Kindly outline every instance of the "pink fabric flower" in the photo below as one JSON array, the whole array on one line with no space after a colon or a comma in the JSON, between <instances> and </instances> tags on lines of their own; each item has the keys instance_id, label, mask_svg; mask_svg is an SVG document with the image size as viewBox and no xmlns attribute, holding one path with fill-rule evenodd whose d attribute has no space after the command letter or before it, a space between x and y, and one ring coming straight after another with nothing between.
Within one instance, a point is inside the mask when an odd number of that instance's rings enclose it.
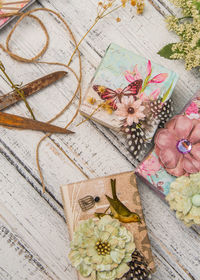
<instances>
[{"instance_id":1,"label":"pink fabric flower","mask_svg":"<svg viewBox=\"0 0 200 280\"><path fill-rule=\"evenodd\" d=\"M160 129L157 133L155 140L155 151L158 156L161 163L169 174L178 177L183 175L187 175L192 173L196 173L200 171L200 120L193 120L183 115L178 115L171 120L167 123L164 129Z\"/></svg>"},{"instance_id":2,"label":"pink fabric flower","mask_svg":"<svg viewBox=\"0 0 200 280\"><path fill-rule=\"evenodd\" d=\"M131 126L134 123L132 122L138 123L139 121L140 120L145 118L145 116L143 113L143 112L145 108L146 107L142 106L142 100L139 99L137 100L134 99L133 96L129 96L131 97L122 97L121 103L117 103L117 107L116 114L121 117L122 120L126 120L125 125Z\"/></svg>"},{"instance_id":3,"label":"pink fabric flower","mask_svg":"<svg viewBox=\"0 0 200 280\"><path fill-rule=\"evenodd\" d=\"M159 74L153 77L148 83L148 84L153 83L161 83L165 81L168 76L168 74L166 73L162 73L160 74Z\"/></svg>"},{"instance_id":4,"label":"pink fabric flower","mask_svg":"<svg viewBox=\"0 0 200 280\"><path fill-rule=\"evenodd\" d=\"M137 66L136 64L133 70L133 72L127 71L125 73L125 77L127 81L131 83L137 80L142 79L142 77L138 70Z\"/></svg>"},{"instance_id":5,"label":"pink fabric flower","mask_svg":"<svg viewBox=\"0 0 200 280\"><path fill-rule=\"evenodd\" d=\"M144 177L156 175L154 174L158 173L156 172L160 170L161 166L159 161L158 158L157 158L151 154L140 166L138 169L138 172L144 176Z\"/></svg>"}]
</instances>

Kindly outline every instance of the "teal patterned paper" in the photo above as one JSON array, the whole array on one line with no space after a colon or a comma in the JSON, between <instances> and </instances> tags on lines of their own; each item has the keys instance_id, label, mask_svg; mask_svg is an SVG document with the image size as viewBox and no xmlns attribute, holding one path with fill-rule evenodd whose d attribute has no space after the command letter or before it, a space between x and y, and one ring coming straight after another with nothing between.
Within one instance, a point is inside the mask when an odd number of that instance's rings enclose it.
<instances>
[{"instance_id":1,"label":"teal patterned paper","mask_svg":"<svg viewBox=\"0 0 200 280\"><path fill-rule=\"evenodd\" d=\"M172 105L171 96L178 79L178 75L174 72L145 58L115 44L111 44L106 51L105 55L100 64L90 84L80 110L82 114L99 123L118 132L122 132L125 137L127 149L137 161L141 161L146 154L150 144L157 129L163 125L172 115Z\"/></svg>"},{"instance_id":2,"label":"teal patterned paper","mask_svg":"<svg viewBox=\"0 0 200 280\"><path fill-rule=\"evenodd\" d=\"M169 174L164 168L161 164L156 154L154 148L152 151L147 157L139 166L136 171L136 174L142 179L163 198L169 193L171 183L176 179L176 177ZM196 123L200 120L200 91L199 93L195 95L195 96L188 104L183 111L182 115L186 116L187 117L191 120L195 120L195 124Z\"/></svg>"},{"instance_id":3,"label":"teal patterned paper","mask_svg":"<svg viewBox=\"0 0 200 280\"><path fill-rule=\"evenodd\" d=\"M136 174L140 177L152 188L159 193L162 197L167 195L169 193L170 185L173 181L174 181L175 177L167 173L163 167L161 165L157 156L153 150L147 157L139 166L136 171Z\"/></svg>"},{"instance_id":4,"label":"teal patterned paper","mask_svg":"<svg viewBox=\"0 0 200 280\"><path fill-rule=\"evenodd\" d=\"M138 67L138 71L140 72L143 79L143 81L146 76L148 59L141 56L130 51L115 44L111 44L108 48L104 57L100 65L97 69L94 79L92 83L94 84L98 84L114 89L127 87L127 81L125 78L125 72L128 71L133 72L134 67L137 65ZM170 98L175 86L178 79L178 75L174 72L160 65L151 62L152 64L152 78L160 73L168 73L168 78L164 82L160 84L156 83L150 87L147 87L145 91L146 95L150 95L153 89L160 88L161 92L160 96L162 96L170 86L173 81L173 83L168 98Z\"/></svg>"}]
</instances>

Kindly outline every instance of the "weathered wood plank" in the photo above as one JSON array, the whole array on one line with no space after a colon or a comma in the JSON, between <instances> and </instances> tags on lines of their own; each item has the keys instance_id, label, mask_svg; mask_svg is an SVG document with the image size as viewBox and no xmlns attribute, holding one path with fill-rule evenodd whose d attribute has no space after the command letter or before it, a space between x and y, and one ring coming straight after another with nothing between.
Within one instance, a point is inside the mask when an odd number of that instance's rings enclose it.
<instances>
[{"instance_id":1,"label":"weathered wood plank","mask_svg":"<svg viewBox=\"0 0 200 280\"><path fill-rule=\"evenodd\" d=\"M40 199L39 194L34 191L30 192L31 187L27 181L17 172L18 171L5 160L3 165L1 157L1 167L0 176L1 180L0 189L0 220L1 228L0 233L1 251L2 255L0 263L1 271L5 271L14 279L70 279L74 275L67 259L67 249L69 246L69 239L64 219L48 206L48 209L46 201Z\"/></svg>"},{"instance_id":2,"label":"weathered wood plank","mask_svg":"<svg viewBox=\"0 0 200 280\"><path fill-rule=\"evenodd\" d=\"M64 220L57 215L53 215L51 210L46 211L46 203L38 199L38 195L35 191L30 193L30 188L22 176L17 176L15 168L4 163L4 168L2 168L0 178L5 180L1 180L3 186L0 191L1 199L0 210L3 227L2 231L9 232L6 236L16 240L12 246L14 250L10 251L10 244L5 239L1 242L2 244L3 253L7 252L6 257L1 265L1 270L8 271L17 275L25 277L27 270L32 271L32 266L37 265L34 273L29 275L29 277L43 279L60 279L57 274L59 270L57 266L62 264L66 259L63 254L66 254L69 242ZM166 275L167 278L171 275L177 275L175 279L179 279L175 270L165 261L162 265L158 267L158 271L155 275L155 279L159 279L156 275ZM23 259L23 275L20 274L21 256L17 256L22 245L26 249L21 253L26 253L26 259ZM7 268L7 263L10 257L15 258L15 263L20 262L20 265L12 266ZM64 269L66 279L71 279L72 275L71 267L67 263L67 273ZM55 255L57 255L58 265L53 264L53 272L51 273L52 266L51 262L55 262ZM15 179L8 182L7 172ZM159 259L163 258L154 250L156 255ZM62 250L58 247L62 245L66 244ZM16 177L19 185L15 185ZM29 260L27 265L26 263L27 259ZM182 278L186 280L191 278ZM55 238L56 242L53 241Z\"/></svg>"},{"instance_id":3,"label":"weathered wood plank","mask_svg":"<svg viewBox=\"0 0 200 280\"><path fill-rule=\"evenodd\" d=\"M16 279L26 279L27 274L32 279L63 279L65 274L65 279L72 279L73 275L73 271L66 258L67 248L69 244L68 236L64 219L51 210L46 211L46 202L41 200L37 192L30 192L30 188L28 183L21 175L17 175L17 170L8 163L4 161L3 168L1 168L0 209L1 216L0 220L1 226L1 249L2 253L5 257L3 262L0 263L1 271L6 280L11 276L15 275ZM166 277L177 274L171 266L165 262L165 264L158 267L158 272L154 275L166 275ZM15 266L10 264L9 259L14 260ZM157 257L163 258L156 252ZM9 178L7 174L13 174ZM17 178L18 184L14 183ZM7 241L11 239L11 243ZM61 246L63 247L61 251Z\"/></svg>"}]
</instances>

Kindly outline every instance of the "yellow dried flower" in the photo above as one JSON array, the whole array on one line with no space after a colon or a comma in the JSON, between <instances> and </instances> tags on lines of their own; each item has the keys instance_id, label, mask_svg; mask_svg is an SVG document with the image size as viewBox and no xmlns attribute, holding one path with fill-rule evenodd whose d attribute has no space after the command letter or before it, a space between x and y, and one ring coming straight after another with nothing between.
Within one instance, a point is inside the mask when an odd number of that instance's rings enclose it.
<instances>
[{"instance_id":1,"label":"yellow dried flower","mask_svg":"<svg viewBox=\"0 0 200 280\"><path fill-rule=\"evenodd\" d=\"M101 107L105 110L107 110L105 111L109 114L112 114L113 111L111 105L110 107L110 102L112 101L106 100L105 102L101 104Z\"/></svg>"},{"instance_id":2,"label":"yellow dried flower","mask_svg":"<svg viewBox=\"0 0 200 280\"><path fill-rule=\"evenodd\" d=\"M137 14L142 14L144 9L144 1L143 0L138 2L137 3Z\"/></svg>"},{"instance_id":3,"label":"yellow dried flower","mask_svg":"<svg viewBox=\"0 0 200 280\"><path fill-rule=\"evenodd\" d=\"M131 5L134 6L136 5L136 0L131 0Z\"/></svg>"},{"instance_id":4,"label":"yellow dried flower","mask_svg":"<svg viewBox=\"0 0 200 280\"><path fill-rule=\"evenodd\" d=\"M144 8L137 8L137 14L139 15L143 13Z\"/></svg>"},{"instance_id":5,"label":"yellow dried flower","mask_svg":"<svg viewBox=\"0 0 200 280\"><path fill-rule=\"evenodd\" d=\"M111 115L113 112L114 111L110 108L109 108L105 111L107 111L107 113Z\"/></svg>"},{"instance_id":6,"label":"yellow dried flower","mask_svg":"<svg viewBox=\"0 0 200 280\"><path fill-rule=\"evenodd\" d=\"M121 18L117 17L116 20L117 22L121 22Z\"/></svg>"},{"instance_id":7,"label":"yellow dried flower","mask_svg":"<svg viewBox=\"0 0 200 280\"><path fill-rule=\"evenodd\" d=\"M127 0L121 0L122 6L125 7L126 6Z\"/></svg>"},{"instance_id":8,"label":"yellow dried flower","mask_svg":"<svg viewBox=\"0 0 200 280\"><path fill-rule=\"evenodd\" d=\"M96 103L96 99L92 97L88 96L87 98L87 102L91 104L92 105L94 105Z\"/></svg>"},{"instance_id":9,"label":"yellow dried flower","mask_svg":"<svg viewBox=\"0 0 200 280\"><path fill-rule=\"evenodd\" d=\"M104 93L106 88L104 86L100 86L99 85L98 90L100 93Z\"/></svg>"},{"instance_id":10,"label":"yellow dried flower","mask_svg":"<svg viewBox=\"0 0 200 280\"><path fill-rule=\"evenodd\" d=\"M104 4L101 2L99 2L98 5L101 6Z\"/></svg>"}]
</instances>

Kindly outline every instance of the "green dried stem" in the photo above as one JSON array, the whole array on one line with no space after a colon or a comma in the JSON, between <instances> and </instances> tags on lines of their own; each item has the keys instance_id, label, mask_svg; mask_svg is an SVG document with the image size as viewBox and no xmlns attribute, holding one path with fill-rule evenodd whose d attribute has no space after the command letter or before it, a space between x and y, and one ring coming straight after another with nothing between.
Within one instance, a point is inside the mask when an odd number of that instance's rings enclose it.
<instances>
[{"instance_id":1,"label":"green dried stem","mask_svg":"<svg viewBox=\"0 0 200 280\"><path fill-rule=\"evenodd\" d=\"M17 86L19 85L14 84L11 79L6 72L5 68L2 62L0 60L0 69L2 72L5 78L5 79L8 83L10 87L18 93L24 102L33 119L35 120L35 117L33 112L28 102L25 97L23 90L22 90Z\"/></svg>"}]
</instances>

